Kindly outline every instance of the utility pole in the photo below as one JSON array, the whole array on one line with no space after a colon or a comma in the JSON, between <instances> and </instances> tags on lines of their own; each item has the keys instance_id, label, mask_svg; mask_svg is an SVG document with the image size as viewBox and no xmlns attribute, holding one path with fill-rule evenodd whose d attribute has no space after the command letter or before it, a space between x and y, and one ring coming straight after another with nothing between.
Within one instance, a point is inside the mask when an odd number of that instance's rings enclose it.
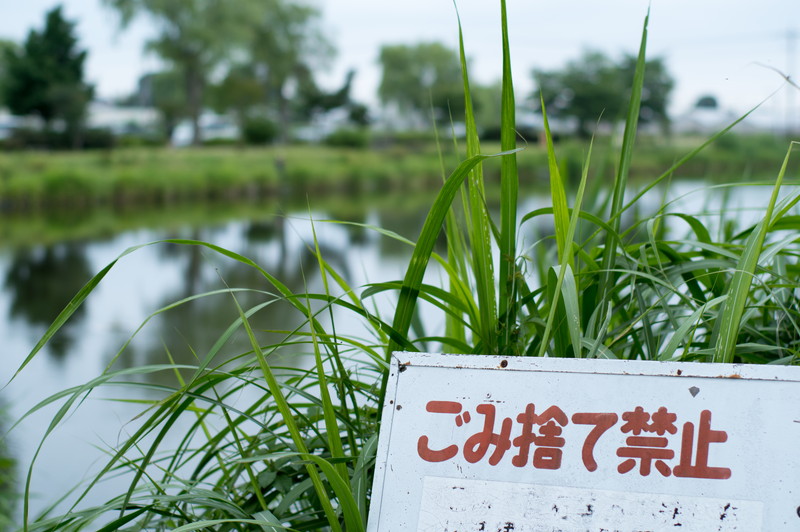
<instances>
[{"instance_id":1,"label":"utility pole","mask_svg":"<svg viewBox=\"0 0 800 532\"><path fill-rule=\"evenodd\" d=\"M786 69L786 76L797 84L797 80L792 76L796 65L796 45L799 34L795 29L789 28L786 34L786 58L787 62ZM791 85L787 87L786 98L786 132L787 136L791 136L798 130L796 120L795 100L797 88Z\"/></svg>"}]
</instances>

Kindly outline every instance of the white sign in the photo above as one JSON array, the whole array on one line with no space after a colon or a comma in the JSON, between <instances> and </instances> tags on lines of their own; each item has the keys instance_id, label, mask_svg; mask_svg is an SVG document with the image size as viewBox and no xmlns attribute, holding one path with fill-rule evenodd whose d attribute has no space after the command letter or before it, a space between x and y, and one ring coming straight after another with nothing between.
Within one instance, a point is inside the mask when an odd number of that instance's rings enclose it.
<instances>
[{"instance_id":1,"label":"white sign","mask_svg":"<svg viewBox=\"0 0 800 532\"><path fill-rule=\"evenodd\" d=\"M562 359L397 353L393 358L383 414L368 531L373 532L421 531L440 532L575 532L709 531L774 532L800 530L800 367Z\"/></svg>"}]
</instances>

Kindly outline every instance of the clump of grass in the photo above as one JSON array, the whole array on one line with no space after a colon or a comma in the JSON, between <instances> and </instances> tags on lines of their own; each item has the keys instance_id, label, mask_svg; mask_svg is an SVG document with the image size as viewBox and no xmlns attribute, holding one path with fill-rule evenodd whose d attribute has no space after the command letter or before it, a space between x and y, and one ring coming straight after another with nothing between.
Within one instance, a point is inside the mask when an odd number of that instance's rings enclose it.
<instances>
[{"instance_id":1,"label":"clump of grass","mask_svg":"<svg viewBox=\"0 0 800 532\"><path fill-rule=\"evenodd\" d=\"M790 152L779 170L764 217L749 227L713 236L704 214L676 212L666 200L653 216L623 223L649 189L668 182L671 175L724 131L680 159L629 198L629 182L644 73L647 26L645 19L631 99L612 186L604 192L588 180L593 171L592 146L588 147L574 190L561 173L562 168L545 119L551 206L519 214L519 197L513 90L505 1L500 1L503 25L503 85L501 153L501 191L499 221L488 210L481 164L490 157L482 154L471 104L463 41L461 51L466 99L466 158L445 178L415 243L378 228L370 228L413 247L412 256L403 279L353 288L325 259L316 240L308 243L317 260L321 291L296 293L249 258L206 242L174 239L158 243L198 246L253 269L263 278L263 287L223 288L239 317L221 333L219 341L192 366L169 364L107 371L90 382L54 395L32 410L60 404L42 443L90 391L102 386L145 387L135 377L150 373L173 372L177 385L158 387L160 398L146 401L128 439L112 451L104 467L74 495L70 509L61 515L28 515L32 463L25 484L24 530L196 530L212 527L219 530L365 530L380 411L391 352L436 348L447 352L559 357L775 363L796 363L800 338L798 307L798 218L791 213L800 196L796 190L780 197ZM272 342L251 326L251 319L266 307L279 305L301 317L302 325ZM24 369L116 264L139 247L128 249L94 277L69 303L17 371ZM108 476L129 472L129 488L98 506L84 508L80 502ZM445 315L444 330L429 330L419 318L418 301L423 300ZM245 334L251 347L232 359L219 361L218 353L236 332ZM358 334L336 330L336 316L343 311L357 317L364 327ZM303 356L314 361L309 369L279 366L277 361ZM425 273L434 262L444 278L439 285L428 284ZM547 220L552 232L523 238L539 220ZM177 448L161 449L166 436L179 430ZM447 239L446 255L435 253L435 244L443 230ZM216 292L195 295L154 313L163 312ZM382 309L386 292L395 296L393 310ZM114 358L125 356L125 345Z\"/></svg>"}]
</instances>

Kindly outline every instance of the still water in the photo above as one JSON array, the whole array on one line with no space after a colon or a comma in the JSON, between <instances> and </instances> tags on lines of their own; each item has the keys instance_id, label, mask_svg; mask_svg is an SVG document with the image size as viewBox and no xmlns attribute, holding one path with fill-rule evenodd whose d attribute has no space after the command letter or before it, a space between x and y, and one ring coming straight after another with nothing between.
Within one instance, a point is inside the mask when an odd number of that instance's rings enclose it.
<instances>
[{"instance_id":1,"label":"still water","mask_svg":"<svg viewBox=\"0 0 800 532\"><path fill-rule=\"evenodd\" d=\"M373 282L401 279L412 250L408 245L356 224L327 223L322 220L346 218L358 224L375 225L414 240L423 224L427 202L405 205L398 201L391 207L363 206L344 217L339 213L302 209L277 216L268 212L216 222L170 225L171 229L130 229L110 235L0 246L0 333L3 362L0 366L0 381L7 384L48 326L83 284L130 247L167 238L204 240L247 256L295 291L323 292L315 257L308 251L316 236L325 259L355 288ZM158 309L192 295L227 287L273 290L258 272L204 247L161 243L144 247L122 258L50 343L0 392L0 430L4 434L11 424L52 393L83 384L102 373L141 324ZM33 517L102 467L107 453L130 433L130 421L142 407L109 398L143 398L141 389L112 388L95 391L44 441L31 477L31 513ZM169 362L167 352L177 362L195 363L237 316L229 293L196 300L152 317L113 365L116 369ZM45 406L16 425L0 449L0 474L5 453L18 463L8 483L19 493L30 463L60 403ZM722 212L720 206L710 205L702 187L695 183L674 187L669 195L677 200L669 206L674 212ZM253 327L263 330L292 330L302 319L276 306L274 313L269 307L258 315ZM122 478L86 498L85 504L99 503L128 486ZM770 190L764 186L741 195L753 205L764 204ZM547 205L546 195L531 195L521 206L522 213ZM20 508L5 489L0 475L0 517L9 506ZM658 190L640 202L643 209L655 209L665 197ZM245 338L235 337L227 348L229 355L247 351ZM173 383L170 373L153 373L146 376L153 384ZM240 303L255 305L263 295L242 293ZM541 241L534 225L527 227L529 242ZM337 329L358 325L337 321ZM381 314L391 316L391 300Z\"/></svg>"},{"instance_id":2,"label":"still water","mask_svg":"<svg viewBox=\"0 0 800 532\"><path fill-rule=\"evenodd\" d=\"M294 291L323 291L315 257L310 253L315 231L323 257L354 286L401 278L412 249L406 244L359 226L324 222L331 213L304 211L281 216L266 214L254 219L236 219L214 224L127 231L106 238L71 240L58 243L0 247L0 333L3 357L0 378L5 385L55 317L89 279L130 247L167 238L203 240L247 256ZM101 374L139 325L158 309L187 297L208 291L241 287L275 292L257 271L204 247L161 243L141 248L121 259L51 342L0 393L0 427L4 433L11 423L49 395L72 386L80 385ZM141 398L141 390L112 389L94 391L76 411L48 437L37 459L31 482L33 516L103 465L104 452L116 445L128 432L126 424L142 407L108 400L109 398ZM177 362L195 363L234 320L237 312L229 293L196 300L154 316L114 363L116 369L168 362L167 352ZM23 486L27 468L58 406L49 405L14 427L6 441L6 450L18 464L12 484ZM424 210L412 207L391 212L365 209L355 222L375 225L414 238L424 219ZM276 306L258 313L253 324L256 329L289 330L301 325L301 317ZM225 350L230 355L247 351L245 337L234 337ZM244 309L265 299L262 294L244 293L237 296ZM147 374L154 384L173 383L175 377L167 373ZM86 501L101 503L111 491L103 489ZM119 479L117 489L125 485Z\"/></svg>"}]
</instances>

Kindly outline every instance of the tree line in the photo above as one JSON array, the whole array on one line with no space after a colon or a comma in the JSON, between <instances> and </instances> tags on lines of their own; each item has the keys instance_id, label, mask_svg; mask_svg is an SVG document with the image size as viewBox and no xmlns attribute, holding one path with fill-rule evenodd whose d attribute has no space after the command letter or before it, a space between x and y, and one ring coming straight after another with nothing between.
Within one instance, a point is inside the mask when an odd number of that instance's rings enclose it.
<instances>
[{"instance_id":1,"label":"tree line","mask_svg":"<svg viewBox=\"0 0 800 532\"><path fill-rule=\"evenodd\" d=\"M345 110L350 126L363 127L370 123L369 108L351 98L351 86L356 72L350 71L336 90L321 89L314 75L334 59L336 49L323 30L319 10L294 0L232 0L209 2L202 0L103 0L104 4L117 13L123 30L136 18L147 18L158 31L145 47L163 60L165 69L141 77L138 90L126 102L158 109L165 137L169 138L179 122L187 118L192 125L192 140L196 145L202 141L201 113L208 108L234 116L241 130L287 142L291 124L306 122L337 107ZM80 48L73 23L65 19L61 6L47 12L42 30L32 29L22 44L0 41L0 101L15 115L40 117L46 131L59 130L75 148L81 145L85 128L87 107L94 95L94 88L83 79L87 51ZM430 124L430 117L446 122L463 120L464 103L459 53L439 42L384 45L377 54L382 74L377 96L385 108L390 108L410 126ZM537 88L527 102L534 109L542 97L550 116L575 121L577 134L587 136L599 119L612 123L621 118L633 75L634 57L623 56L618 62L600 52L588 51L558 70L533 70L532 75ZM662 59L651 59L647 65L641 120L668 126L667 103L673 84ZM478 120L488 131L499 124L500 84L474 87L473 98Z\"/></svg>"}]
</instances>

